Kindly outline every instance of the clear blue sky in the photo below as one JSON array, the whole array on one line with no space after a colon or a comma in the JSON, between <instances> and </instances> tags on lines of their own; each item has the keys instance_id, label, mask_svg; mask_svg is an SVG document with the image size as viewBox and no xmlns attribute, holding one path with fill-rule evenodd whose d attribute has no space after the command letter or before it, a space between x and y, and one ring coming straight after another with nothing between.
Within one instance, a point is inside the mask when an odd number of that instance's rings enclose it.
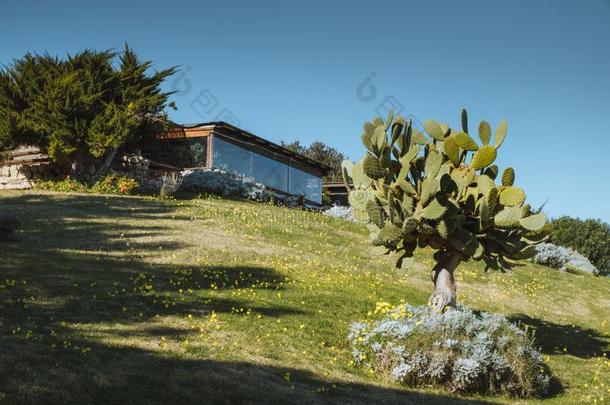
<instances>
[{"instance_id":1,"label":"clear blue sky","mask_svg":"<svg viewBox=\"0 0 610 405\"><path fill-rule=\"evenodd\" d=\"M418 119L436 118L458 127L460 107L468 108L472 122L487 119L494 125L502 118L509 120L509 135L500 153L499 166L512 165L517 171L517 183L525 188L533 205L549 199L546 209L551 216L565 214L584 217L598 217L610 223L610 7L610 0L570 1L426 1L416 2L352 1L261 2L249 1L105 1L101 2L65 1L39 2L25 0L3 4L0 20L0 63L6 64L30 51L62 55L88 47L98 49L121 48L125 41L160 68L180 64L185 74L166 86L182 92L174 97L180 110L171 115L178 122L196 122L224 118L273 141L300 139L305 144L319 139L357 160L364 151L358 142L362 123L391 104ZM362 84L373 73L372 81Z\"/></svg>"}]
</instances>

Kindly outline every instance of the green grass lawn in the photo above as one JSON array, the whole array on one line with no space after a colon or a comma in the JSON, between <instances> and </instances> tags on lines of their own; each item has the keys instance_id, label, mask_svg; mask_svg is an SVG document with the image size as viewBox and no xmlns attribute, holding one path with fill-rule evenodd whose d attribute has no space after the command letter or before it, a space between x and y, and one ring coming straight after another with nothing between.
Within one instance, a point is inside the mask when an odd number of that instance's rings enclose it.
<instances>
[{"instance_id":1,"label":"green grass lawn","mask_svg":"<svg viewBox=\"0 0 610 405\"><path fill-rule=\"evenodd\" d=\"M20 230L1 246L0 277L0 403L146 404L155 403L374 403L436 404L531 403L566 404L604 402L610 399L610 279L564 273L535 265L518 266L511 274L483 273L480 263L464 263L458 271L458 301L477 309L500 312L535 331L537 342L563 387L546 400L518 400L502 397L461 397L437 390L412 390L378 379L352 365L346 337L350 323L372 317L377 302L424 304L432 288L427 271L432 263L430 252L420 253L416 269L403 276L397 276L388 257L371 257L366 227L317 214L251 203L211 199L165 201L152 198L10 192L1 192L1 210L13 212L23 224Z\"/></svg>"}]
</instances>

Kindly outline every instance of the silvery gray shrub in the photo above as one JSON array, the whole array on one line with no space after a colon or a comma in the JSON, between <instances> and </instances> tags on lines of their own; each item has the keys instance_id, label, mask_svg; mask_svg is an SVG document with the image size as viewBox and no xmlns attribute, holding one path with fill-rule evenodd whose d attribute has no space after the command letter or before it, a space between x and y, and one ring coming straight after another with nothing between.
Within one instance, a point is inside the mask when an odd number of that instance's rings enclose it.
<instances>
[{"instance_id":1,"label":"silvery gray shrub","mask_svg":"<svg viewBox=\"0 0 610 405\"><path fill-rule=\"evenodd\" d=\"M468 308L459 306L454 310L439 313L426 306L414 307L405 303L389 311L383 319L352 324L348 337L355 362L358 366L369 368L398 382L410 386L439 386L454 392L476 392L522 396L543 396L549 389L551 374L541 355L533 346L533 337L500 315L487 313L476 314Z\"/></svg>"},{"instance_id":2,"label":"silvery gray shrub","mask_svg":"<svg viewBox=\"0 0 610 405\"><path fill-rule=\"evenodd\" d=\"M597 275L601 272L584 256L573 249L555 245L551 243L542 243L535 246L537 253L532 259L536 263L565 271L571 268Z\"/></svg>"},{"instance_id":3,"label":"silvery gray shrub","mask_svg":"<svg viewBox=\"0 0 610 405\"><path fill-rule=\"evenodd\" d=\"M328 209L323 211L323 214L327 215L332 217L345 219L351 221L356 221L353 215L353 207L340 206L336 205L338 206L333 206Z\"/></svg>"},{"instance_id":4,"label":"silvery gray shrub","mask_svg":"<svg viewBox=\"0 0 610 405\"><path fill-rule=\"evenodd\" d=\"M181 186L183 178L180 174L176 173L166 173L161 179L161 184L159 192L159 196L165 197L170 196L177 192Z\"/></svg>"}]
</instances>

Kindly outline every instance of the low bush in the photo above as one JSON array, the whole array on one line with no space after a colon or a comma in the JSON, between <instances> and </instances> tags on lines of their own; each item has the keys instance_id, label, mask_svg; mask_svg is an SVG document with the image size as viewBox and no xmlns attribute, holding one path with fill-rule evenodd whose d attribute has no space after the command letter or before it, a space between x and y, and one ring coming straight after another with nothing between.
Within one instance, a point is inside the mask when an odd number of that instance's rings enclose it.
<instances>
[{"instance_id":1,"label":"low bush","mask_svg":"<svg viewBox=\"0 0 610 405\"><path fill-rule=\"evenodd\" d=\"M159 192L159 197L169 197L174 195L181 187L183 178L179 173L171 173L163 176L162 181Z\"/></svg>"},{"instance_id":2,"label":"low bush","mask_svg":"<svg viewBox=\"0 0 610 405\"><path fill-rule=\"evenodd\" d=\"M601 272L584 256L572 249L550 243L543 243L535 246L537 253L531 260L537 263L550 267L559 269L563 271L577 270L597 275Z\"/></svg>"},{"instance_id":3,"label":"low bush","mask_svg":"<svg viewBox=\"0 0 610 405\"><path fill-rule=\"evenodd\" d=\"M34 182L34 189L41 190L57 192L75 192L84 193L88 192L88 186L85 184L76 180L69 176L64 179L60 180L41 180Z\"/></svg>"},{"instance_id":4,"label":"low bush","mask_svg":"<svg viewBox=\"0 0 610 405\"><path fill-rule=\"evenodd\" d=\"M414 307L406 304L392 309L388 306L385 317L381 320L353 324L349 336L355 362L393 380L412 387L427 386L437 386L455 392L476 392L490 394L505 394L522 397L533 396L544 396L549 390L551 375L540 354L533 346L533 338L525 331L510 322L501 315L486 313L477 314L464 307L442 313L435 312L427 306Z\"/></svg>"},{"instance_id":5,"label":"low bush","mask_svg":"<svg viewBox=\"0 0 610 405\"><path fill-rule=\"evenodd\" d=\"M105 176L101 179L91 186L68 177L62 180L58 180L38 181L34 183L34 189L58 192L73 192L103 194L124 195L132 194L138 189L139 185L135 179L127 176L115 173L112 173Z\"/></svg>"},{"instance_id":6,"label":"low bush","mask_svg":"<svg viewBox=\"0 0 610 405\"><path fill-rule=\"evenodd\" d=\"M351 221L356 221L353 215L353 208L344 206L333 206L328 209L323 211L325 215L337 218L340 218Z\"/></svg>"},{"instance_id":7,"label":"low bush","mask_svg":"<svg viewBox=\"0 0 610 405\"><path fill-rule=\"evenodd\" d=\"M15 230L19 228L20 224L16 217L11 214L6 213L2 213L0 216L0 241L4 240L8 237L15 232Z\"/></svg>"},{"instance_id":8,"label":"low bush","mask_svg":"<svg viewBox=\"0 0 610 405\"><path fill-rule=\"evenodd\" d=\"M90 187L90 192L100 194L133 194L139 186L138 182L134 178L114 173L107 175Z\"/></svg>"}]
</instances>

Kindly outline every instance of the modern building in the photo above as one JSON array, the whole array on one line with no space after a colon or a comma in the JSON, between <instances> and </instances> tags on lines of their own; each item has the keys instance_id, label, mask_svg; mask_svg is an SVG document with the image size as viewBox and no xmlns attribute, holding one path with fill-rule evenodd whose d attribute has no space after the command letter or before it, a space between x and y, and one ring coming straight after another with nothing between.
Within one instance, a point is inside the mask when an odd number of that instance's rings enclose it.
<instances>
[{"instance_id":1,"label":"modern building","mask_svg":"<svg viewBox=\"0 0 610 405\"><path fill-rule=\"evenodd\" d=\"M225 122L209 122L193 125L176 126L159 137L159 143L149 150L144 151L146 156L161 163L181 168L191 168L198 167L222 169L242 175L262 184L281 195L290 196L303 196L308 204L322 205L322 179L330 169L329 167Z\"/></svg>"}]
</instances>

